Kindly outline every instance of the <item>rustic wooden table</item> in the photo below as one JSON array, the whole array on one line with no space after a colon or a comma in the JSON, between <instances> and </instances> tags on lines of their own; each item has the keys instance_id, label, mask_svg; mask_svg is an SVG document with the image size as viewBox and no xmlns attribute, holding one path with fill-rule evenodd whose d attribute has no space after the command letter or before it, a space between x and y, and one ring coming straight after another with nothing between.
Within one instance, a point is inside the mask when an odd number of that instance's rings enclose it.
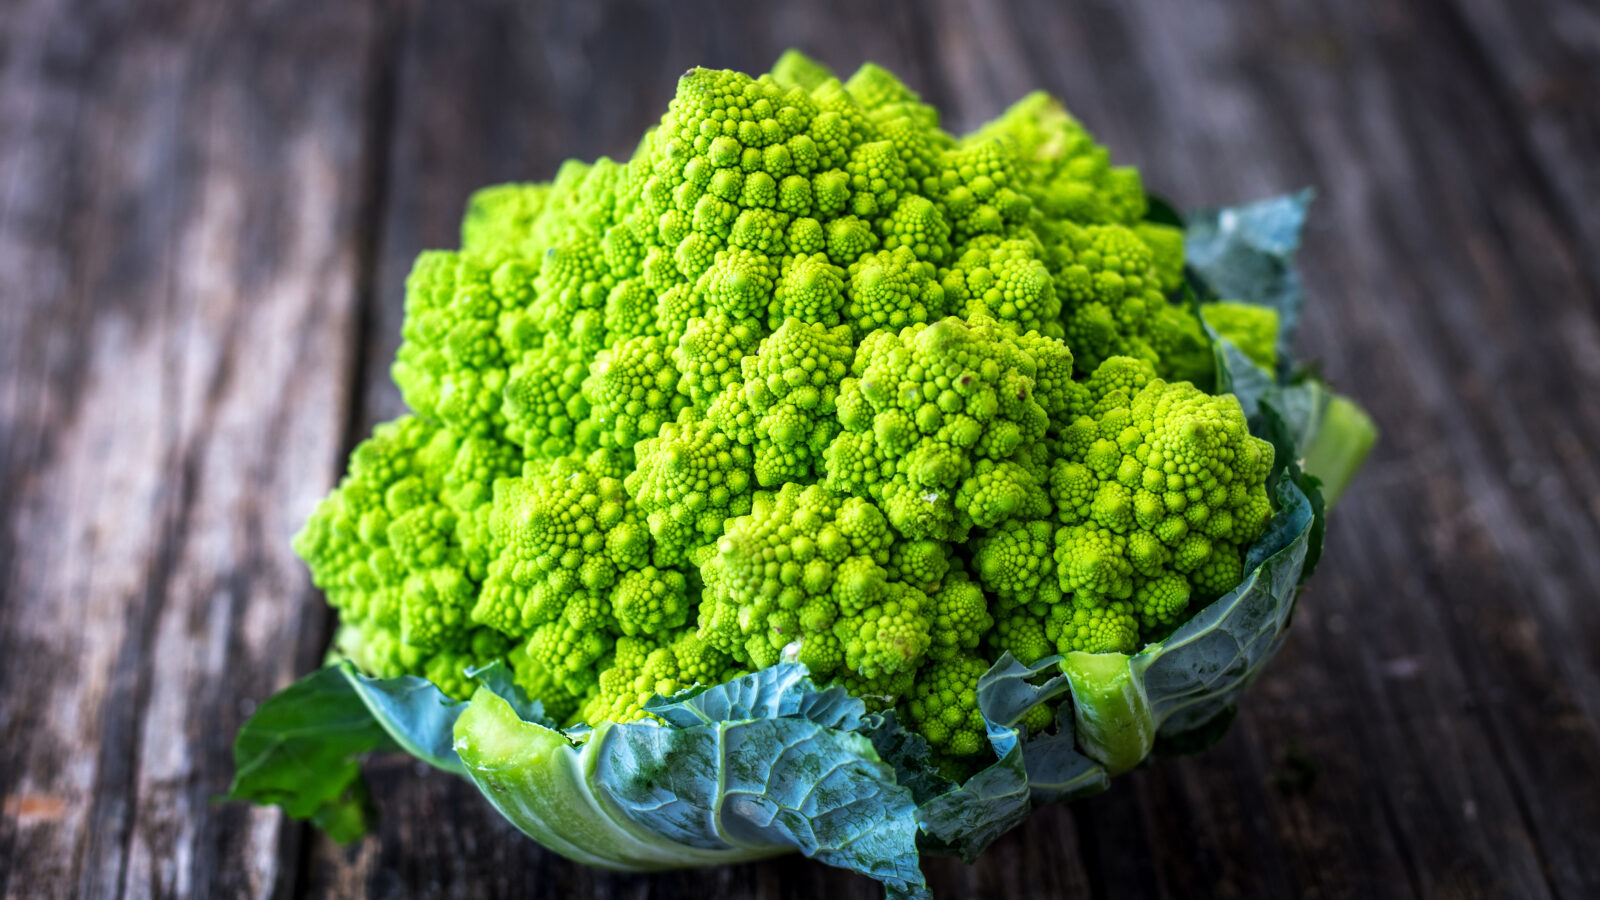
<instances>
[{"instance_id":1,"label":"rustic wooden table","mask_svg":"<svg viewBox=\"0 0 1600 900\"><path fill-rule=\"evenodd\" d=\"M792 43L845 70L869 58L900 72L965 128L1037 85L1058 93L1157 189L1185 205L1248 199L1309 184L1320 190L1303 262L1312 297L1302 348L1374 412L1385 438L1333 522L1327 561L1285 647L1220 747L1134 773L1092 802L1044 811L973 865L930 863L941 896L1600 897L1600 173L1600 13L1579 0L1301 0L983 4L654 3L100 2L9 0L0 19L0 894L14 896L874 897L874 885L795 858L710 872L621 877L574 866L518 836L465 784L397 759L372 764L383 831L347 850L271 811L213 803L231 777L230 738L252 705L318 661L330 620L287 541L372 424L401 411L386 371L398 337L403 278L418 249L451 244L467 192L490 181L548 176L563 156L626 155L692 63L760 70Z\"/></svg>"}]
</instances>

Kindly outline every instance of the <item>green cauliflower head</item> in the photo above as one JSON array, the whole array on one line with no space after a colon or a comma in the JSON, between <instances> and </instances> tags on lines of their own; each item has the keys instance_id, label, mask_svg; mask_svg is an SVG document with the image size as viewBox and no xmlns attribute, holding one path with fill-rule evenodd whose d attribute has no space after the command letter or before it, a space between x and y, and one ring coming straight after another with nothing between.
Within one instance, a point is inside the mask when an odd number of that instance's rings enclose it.
<instances>
[{"instance_id":1,"label":"green cauliflower head","mask_svg":"<svg viewBox=\"0 0 1600 900\"><path fill-rule=\"evenodd\" d=\"M791 52L766 76L695 68L683 76L665 114L627 161L566 162L549 183L497 185L471 198L457 250L422 253L406 285L406 317L392 374L413 414L379 427L352 455L348 476L314 512L295 545L342 620L335 651L376 675L421 674L459 698L471 690L466 668L502 658L528 693L564 723L637 719L650 699L793 658L921 732L949 772L989 751L976 683L1003 651L1029 663L1068 650L1129 652L1169 631L1201 602L1230 590L1272 511L1265 492L1272 447L1252 437L1233 397L1212 395L1213 352L1197 314L1179 301L1184 265L1182 232L1147 220L1143 185L1051 97L1032 94L970 136L942 131L938 113L891 73L869 64L846 80ZM1252 354L1274 346L1275 322L1218 304L1206 320ZM1031 731L1053 726L1054 711L1042 706L1020 725Z\"/></svg>"}]
</instances>

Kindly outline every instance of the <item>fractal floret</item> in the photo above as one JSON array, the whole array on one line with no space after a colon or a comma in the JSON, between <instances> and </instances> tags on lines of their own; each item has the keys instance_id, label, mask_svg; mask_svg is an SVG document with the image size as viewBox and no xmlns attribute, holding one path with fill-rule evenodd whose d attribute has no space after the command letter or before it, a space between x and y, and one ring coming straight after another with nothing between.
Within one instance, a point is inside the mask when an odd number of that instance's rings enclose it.
<instances>
[{"instance_id":1,"label":"fractal floret","mask_svg":"<svg viewBox=\"0 0 1600 900\"><path fill-rule=\"evenodd\" d=\"M469 201L458 250L422 253L406 284L404 331L392 374L411 413L376 429L294 542L341 621L322 689L356 700L402 748L474 780L518 827L574 859L630 870L718 862L792 849L875 876L896 892L919 893L918 848L972 855L1034 803L1091 794L1158 744L1223 723L1237 696L1278 643L1299 583L1318 553L1325 499L1299 461L1331 395L1283 355L1294 316L1277 293L1217 295L1207 266L1288 266L1287 255L1228 228L1252 209L1186 221L1153 197L1052 97L1035 93L965 137L942 131L938 112L889 72L870 63L845 80L794 51L763 76L694 68L628 161L566 162L550 182L487 187ZM290 811L349 826L349 784L306 797ZM626 840L564 831L561 816L606 816ZM1261 213L1294 237L1305 198ZM738 779L760 782L739 789L766 813L726 805Z\"/></svg>"}]
</instances>

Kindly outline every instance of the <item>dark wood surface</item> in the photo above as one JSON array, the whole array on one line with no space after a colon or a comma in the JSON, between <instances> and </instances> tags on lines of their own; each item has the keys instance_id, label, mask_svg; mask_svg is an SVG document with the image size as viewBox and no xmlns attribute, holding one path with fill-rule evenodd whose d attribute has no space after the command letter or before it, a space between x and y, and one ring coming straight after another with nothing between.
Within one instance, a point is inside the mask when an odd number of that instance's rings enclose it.
<instances>
[{"instance_id":1,"label":"dark wood surface","mask_svg":"<svg viewBox=\"0 0 1600 900\"><path fill-rule=\"evenodd\" d=\"M419 248L451 245L467 192L494 181L548 177L564 156L626 155L690 64L760 69L794 44L847 71L866 58L889 65L966 128L1037 85L1057 93L1157 189L1184 205L1243 200L1310 184L1320 191L1303 259L1311 296L1301 349L1374 412L1385 438L1333 520L1326 561L1282 651L1214 751L1135 772L1089 803L1043 811L972 866L939 859L927 867L942 897L1600 897L1600 114L1600 11L1580 0L1232 0L979 3L658 3L96 2L9 0L0 5L0 868L4 896L874 897L875 885L796 858L713 871L622 877L572 865L517 835L466 784L395 758L371 765L382 832L348 849L270 811L212 802L231 777L230 738L254 704L318 661L330 619L287 543L361 435L402 408L385 374L398 337L404 275Z\"/></svg>"}]
</instances>

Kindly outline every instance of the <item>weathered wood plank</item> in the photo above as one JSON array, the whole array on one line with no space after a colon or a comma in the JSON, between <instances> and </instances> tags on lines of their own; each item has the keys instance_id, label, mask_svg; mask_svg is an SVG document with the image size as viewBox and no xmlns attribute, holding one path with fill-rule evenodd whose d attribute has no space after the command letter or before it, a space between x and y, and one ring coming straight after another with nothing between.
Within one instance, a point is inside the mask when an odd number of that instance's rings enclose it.
<instances>
[{"instance_id":1,"label":"weathered wood plank","mask_svg":"<svg viewBox=\"0 0 1600 900\"><path fill-rule=\"evenodd\" d=\"M1594 163L1600 152L1600 53L1600 11L1591 4L1565 2L1495 3L1488 0L1455 0L1435 6L1441 20L1461 33L1461 40L1473 63L1485 69L1483 79L1492 93L1486 100L1506 106L1506 118L1518 127L1521 148L1544 201L1558 210L1561 225L1581 241L1591 283L1600 283L1600 272L1594 261L1600 250L1600 211L1593 199L1600 196L1600 168Z\"/></svg>"},{"instance_id":2,"label":"weathered wood plank","mask_svg":"<svg viewBox=\"0 0 1600 900\"><path fill-rule=\"evenodd\" d=\"M1444 707L1433 712L1458 735L1479 728L1490 767L1505 771L1513 821L1540 837L1533 855L1557 892L1581 897L1597 877L1581 867L1582 835L1593 830L1595 753L1592 649L1596 626L1592 603L1573 602L1567 592L1592 593L1595 578L1583 547L1593 545L1593 517L1565 498L1592 494L1592 470L1562 460L1563 443L1592 444L1594 407L1572 391L1583 380L1584 354L1559 347L1561 339L1593 335L1592 296L1573 269L1573 249L1521 164L1510 123L1496 122L1490 88L1466 72L1447 70L1450 48L1435 40L1435 16L1384 8L1366 29L1344 18L1340 31L1367 33L1370 47L1354 92L1341 92L1329 78L1310 97L1329 101L1328 121L1301 139L1331 183L1351 184L1354 167L1364 164L1375 184L1362 196L1330 197L1348 235L1346 256L1326 271L1354 289L1346 319L1356 334L1369 328L1386 343L1377 372L1357 363L1350 371L1394 420L1405 481L1386 483L1367 554L1386 561L1384 583L1405 585L1404 599L1428 615L1403 631L1368 626L1375 635L1443 635L1445 649L1394 639L1381 658L1417 663L1421 672L1381 685L1388 695L1413 696L1427 684L1449 690L1435 702L1472 702L1470 717ZM1463 783L1412 823L1431 822L1459 807L1459 845L1439 848L1459 855L1474 832L1505 829L1507 818L1482 812L1485 785ZM1418 776L1454 768L1451 752L1424 733ZM1543 833L1555 821L1591 823L1559 834ZM1505 866L1485 862L1488 877L1510 877ZM1501 227L1507 213L1520 220L1515 228Z\"/></svg>"},{"instance_id":3,"label":"weathered wood plank","mask_svg":"<svg viewBox=\"0 0 1600 900\"><path fill-rule=\"evenodd\" d=\"M1426 616L1415 628L1444 636L1449 652L1408 649L1389 629L1376 630L1393 647L1377 660L1419 658L1439 697L1432 714L1442 727L1461 733L1477 728L1514 808L1504 817L1483 808L1493 786L1473 779L1414 820L1418 829L1458 808L1461 846L1481 835L1490 840L1481 872L1500 893L1531 895L1537 882L1518 887L1516 869L1499 861L1524 856L1556 895L1592 894L1600 877L1589 847L1600 810L1600 751L1597 747L1595 638L1600 635L1600 612L1591 602L1600 574L1589 550L1597 544L1593 462L1576 464L1562 446L1600 446L1600 405L1577 389L1594 365L1596 295L1575 264L1585 253L1541 187L1485 79L1472 70L1448 72L1443 66L1468 50L1436 39L1438 14L1383 5L1363 25L1343 16L1337 28L1372 35L1377 65L1395 88L1365 87L1347 108L1349 117L1388 109L1394 136L1364 122L1377 194L1398 199L1371 207L1348 225L1359 252L1388 257L1392 278L1344 281L1357 289L1349 318L1363 325L1376 321L1393 360L1378 379L1353 370L1390 409L1411 462L1411 483L1377 505L1370 551L1385 551L1388 584L1405 584ZM1336 157L1337 140L1304 140L1333 181L1344 181L1362 143ZM1419 775L1455 767L1446 747L1420 753ZM1385 535L1411 536L1409 552L1397 554ZM1434 865L1429 877L1449 886L1450 866ZM1416 693L1391 681L1386 689L1398 696ZM1434 746L1434 735L1424 730L1417 745Z\"/></svg>"},{"instance_id":4,"label":"weathered wood plank","mask_svg":"<svg viewBox=\"0 0 1600 900\"><path fill-rule=\"evenodd\" d=\"M5 528L0 549L0 891L9 896L265 895L293 881L299 828L285 832L277 812L211 803L231 778L231 734L253 703L314 663L324 621L286 541L342 466L355 319L363 167L371 16L360 5L315 3L82 5L36 2L13 6L0 21L0 298L0 434Z\"/></svg>"}]
</instances>

